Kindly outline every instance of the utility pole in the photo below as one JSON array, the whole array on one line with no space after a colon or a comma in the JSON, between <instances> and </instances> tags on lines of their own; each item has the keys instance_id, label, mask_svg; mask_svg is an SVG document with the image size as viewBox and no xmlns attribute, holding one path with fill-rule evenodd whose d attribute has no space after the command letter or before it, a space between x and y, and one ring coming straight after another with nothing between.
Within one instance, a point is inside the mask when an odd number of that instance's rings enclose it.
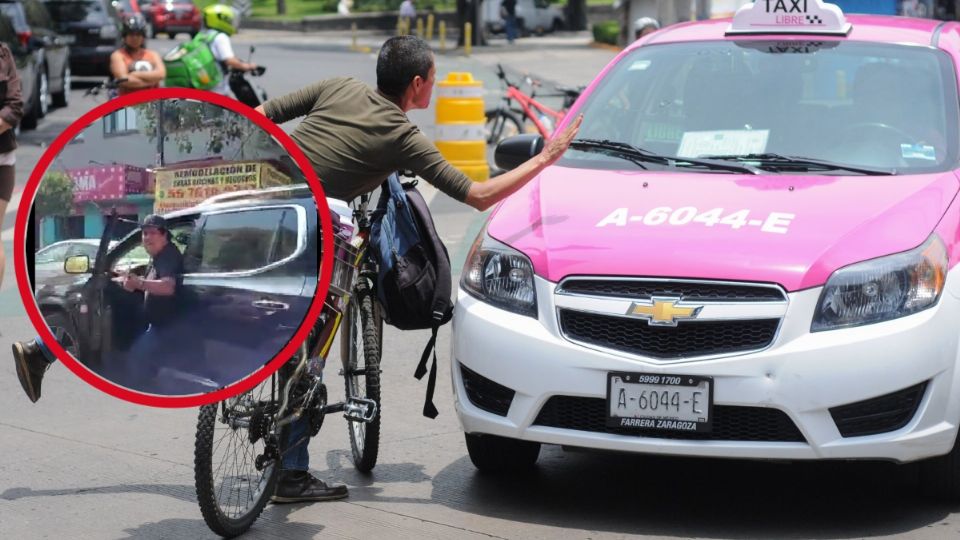
<instances>
[{"instance_id":1,"label":"utility pole","mask_svg":"<svg viewBox=\"0 0 960 540\"><path fill-rule=\"evenodd\" d=\"M155 127L157 142L157 154L156 167L163 167L165 162L164 159L164 141L165 137L164 122L164 100L156 100L156 129Z\"/></svg>"}]
</instances>

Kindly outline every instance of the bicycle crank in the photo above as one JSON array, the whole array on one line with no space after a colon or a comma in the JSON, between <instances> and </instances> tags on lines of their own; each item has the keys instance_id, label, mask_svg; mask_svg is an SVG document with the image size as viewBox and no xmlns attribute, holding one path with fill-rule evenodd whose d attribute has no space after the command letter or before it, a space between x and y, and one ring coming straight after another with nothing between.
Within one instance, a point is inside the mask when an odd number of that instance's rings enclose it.
<instances>
[{"instance_id":1,"label":"bicycle crank","mask_svg":"<svg viewBox=\"0 0 960 540\"><path fill-rule=\"evenodd\" d=\"M378 411L376 402L370 399L355 397L349 397L344 404L344 416L347 420L366 423L372 422L377 416Z\"/></svg>"}]
</instances>

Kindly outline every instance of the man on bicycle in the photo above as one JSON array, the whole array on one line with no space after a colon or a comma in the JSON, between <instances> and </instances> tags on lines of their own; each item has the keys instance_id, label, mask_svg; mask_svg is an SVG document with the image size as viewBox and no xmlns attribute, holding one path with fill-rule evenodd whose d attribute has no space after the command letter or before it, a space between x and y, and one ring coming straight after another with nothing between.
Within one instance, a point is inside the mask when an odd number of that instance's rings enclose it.
<instances>
[{"instance_id":1,"label":"man on bicycle","mask_svg":"<svg viewBox=\"0 0 960 540\"><path fill-rule=\"evenodd\" d=\"M479 210L486 209L518 190L561 156L578 130L581 121L578 117L565 131L549 141L541 153L514 169L483 182L474 182L447 162L432 143L405 115L409 110L428 108L436 75L434 55L426 42L414 36L397 36L386 41L378 54L376 90L356 79L344 77L326 79L287 95L268 101L255 109L277 123L306 116L290 135L305 154L321 181L327 196L348 201L376 189L392 173L398 170L411 170L446 194ZM348 496L344 485L329 485L309 474L308 438L298 446L290 448L284 454L275 501L290 502L328 500ZM303 438L309 428L307 419L292 423L285 444L289 445Z\"/></svg>"},{"instance_id":2,"label":"man on bicycle","mask_svg":"<svg viewBox=\"0 0 960 540\"><path fill-rule=\"evenodd\" d=\"M211 37L210 48L212 55L217 61L222 73L221 81L213 91L223 95L229 95L229 70L246 72L256 70L258 65L241 61L234 54L230 37L237 32L237 19L235 11L232 7L220 4L213 4L203 10L203 21L206 28L205 32Z\"/></svg>"},{"instance_id":3,"label":"man on bicycle","mask_svg":"<svg viewBox=\"0 0 960 540\"><path fill-rule=\"evenodd\" d=\"M123 95L134 91L152 88L157 88L166 76L166 70L163 62L159 54L145 47L146 33L146 23L141 15L137 14L124 18L121 31L123 39L123 46L111 54L110 60L110 71L114 80L120 81L117 86L119 95Z\"/></svg>"}]
</instances>

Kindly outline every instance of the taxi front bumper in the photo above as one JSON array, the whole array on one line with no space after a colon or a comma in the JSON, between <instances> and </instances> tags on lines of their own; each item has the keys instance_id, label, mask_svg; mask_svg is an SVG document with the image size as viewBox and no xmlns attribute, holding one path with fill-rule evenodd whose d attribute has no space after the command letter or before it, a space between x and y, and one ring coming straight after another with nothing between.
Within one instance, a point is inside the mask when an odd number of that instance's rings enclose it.
<instances>
[{"instance_id":1,"label":"taxi front bumper","mask_svg":"<svg viewBox=\"0 0 960 540\"><path fill-rule=\"evenodd\" d=\"M459 290L453 323L451 374L457 412L464 431L544 443L608 450L690 456L768 459L871 459L908 462L949 453L956 439L960 407L957 322L960 318L960 272L949 273L946 290L936 306L914 315L873 325L814 333L809 329L821 288L789 294L787 311L771 346L756 352L698 360L659 360L599 349L572 342L561 335L554 298L555 284L537 278L538 319L495 308ZM611 371L662 374L708 376L713 378L714 432L692 439L676 432L639 433L605 428L607 377ZM911 388L915 398L899 427L883 432L861 435L842 430L831 410L868 416L889 403L903 402Z\"/></svg>"}]
</instances>

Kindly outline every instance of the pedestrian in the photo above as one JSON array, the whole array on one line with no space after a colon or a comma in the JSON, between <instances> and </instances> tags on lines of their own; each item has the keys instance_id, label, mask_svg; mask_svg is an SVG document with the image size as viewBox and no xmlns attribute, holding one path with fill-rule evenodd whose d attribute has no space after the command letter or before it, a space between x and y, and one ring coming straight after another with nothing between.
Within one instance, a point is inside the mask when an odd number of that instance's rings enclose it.
<instances>
[{"instance_id":1,"label":"pedestrian","mask_svg":"<svg viewBox=\"0 0 960 540\"><path fill-rule=\"evenodd\" d=\"M660 24L656 19L649 17L642 17L634 21L634 39L638 40L647 35L660 29Z\"/></svg>"},{"instance_id":2,"label":"pedestrian","mask_svg":"<svg viewBox=\"0 0 960 540\"><path fill-rule=\"evenodd\" d=\"M416 11L413 0L403 0L399 8L399 19L406 29L409 29L411 23L416 17Z\"/></svg>"},{"instance_id":3,"label":"pedestrian","mask_svg":"<svg viewBox=\"0 0 960 540\"><path fill-rule=\"evenodd\" d=\"M486 209L520 189L563 154L579 128L582 117L576 118L566 129L548 142L539 154L512 170L483 182L474 182L448 162L406 114L409 110L429 108L436 75L434 55L426 41L414 36L397 36L386 41L379 52L376 69L377 85L375 89L354 78L340 77L323 80L287 95L268 101L255 109L277 123L283 123L298 117L306 117L292 130L291 137L303 151L320 179L327 196L348 201L377 189L389 175L398 170L410 170L452 198L481 210ZM280 502L318 501L347 497L347 488L341 484L329 485L309 474L308 436L309 420L305 418L292 423L284 441L280 477L274 500Z\"/></svg>"},{"instance_id":4,"label":"pedestrian","mask_svg":"<svg viewBox=\"0 0 960 540\"><path fill-rule=\"evenodd\" d=\"M501 8L500 12L501 16L504 21L506 36L509 44L513 44L517 36L516 4L516 0L501 0Z\"/></svg>"},{"instance_id":5,"label":"pedestrian","mask_svg":"<svg viewBox=\"0 0 960 540\"><path fill-rule=\"evenodd\" d=\"M117 86L119 95L124 95L135 91L159 87L166 76L165 66L159 54L146 47L146 22L139 13L125 18L122 23L121 30L123 45L111 54L110 61L110 71L114 80L120 81Z\"/></svg>"}]
</instances>

